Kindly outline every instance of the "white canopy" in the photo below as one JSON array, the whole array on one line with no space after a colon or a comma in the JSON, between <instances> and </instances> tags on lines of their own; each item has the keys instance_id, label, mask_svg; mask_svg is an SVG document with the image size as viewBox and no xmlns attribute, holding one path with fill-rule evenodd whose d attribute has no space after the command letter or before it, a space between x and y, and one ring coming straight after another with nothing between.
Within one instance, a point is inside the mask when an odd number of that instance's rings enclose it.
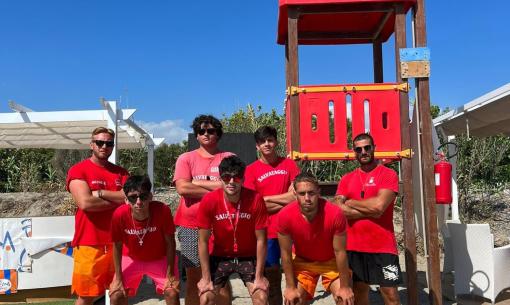
<instances>
[{"instance_id":1,"label":"white canopy","mask_svg":"<svg viewBox=\"0 0 510 305\"><path fill-rule=\"evenodd\" d=\"M110 158L111 162L116 163L116 149L148 148L148 174L153 181L153 154L154 148L163 142L165 138L156 138L140 127L131 118L137 109L118 109L116 101L103 101L101 103L104 109L100 110L66 111L38 112L10 101L9 106L15 112L11 113L0 113L0 149L11 148L42 148L65 149L89 149L90 137L93 129L100 126L111 128L116 132L115 149Z\"/></svg>"},{"instance_id":2,"label":"white canopy","mask_svg":"<svg viewBox=\"0 0 510 305\"><path fill-rule=\"evenodd\" d=\"M509 83L471 101L460 107L436 118L433 122L435 127L441 131L446 136L461 134L466 133L470 136L483 137L500 134L504 134L510 137L510 83Z\"/></svg>"}]
</instances>

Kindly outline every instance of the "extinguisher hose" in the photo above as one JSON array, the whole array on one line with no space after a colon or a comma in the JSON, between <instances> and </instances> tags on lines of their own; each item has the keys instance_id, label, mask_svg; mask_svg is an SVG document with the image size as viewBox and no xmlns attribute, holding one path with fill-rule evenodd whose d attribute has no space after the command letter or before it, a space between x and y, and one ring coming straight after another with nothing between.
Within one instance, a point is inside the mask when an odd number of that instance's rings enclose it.
<instances>
[{"instance_id":1,"label":"extinguisher hose","mask_svg":"<svg viewBox=\"0 0 510 305\"><path fill-rule=\"evenodd\" d=\"M443 159L449 160L454 157L458 154L458 146L456 143L452 142L445 142L439 146L435 154L440 159L445 160ZM454 147L454 154L450 154L450 145ZM446 154L441 150L444 148L447 147Z\"/></svg>"}]
</instances>

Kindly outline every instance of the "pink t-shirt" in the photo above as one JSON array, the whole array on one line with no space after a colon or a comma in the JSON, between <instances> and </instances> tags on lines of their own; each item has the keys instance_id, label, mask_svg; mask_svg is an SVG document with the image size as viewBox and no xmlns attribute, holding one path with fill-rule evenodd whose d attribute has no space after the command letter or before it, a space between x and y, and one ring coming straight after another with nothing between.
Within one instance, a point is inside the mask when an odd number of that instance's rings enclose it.
<instances>
[{"instance_id":1,"label":"pink t-shirt","mask_svg":"<svg viewBox=\"0 0 510 305\"><path fill-rule=\"evenodd\" d=\"M319 208L318 212L311 222L308 222L301 213L299 204L296 200L282 209L278 214L278 232L285 235L289 235L292 240L296 256L311 261L325 262L334 258L333 237L344 233L348 222L339 207L321 198L319 200Z\"/></svg>"},{"instance_id":2,"label":"pink t-shirt","mask_svg":"<svg viewBox=\"0 0 510 305\"><path fill-rule=\"evenodd\" d=\"M197 224L199 228L212 230L215 236L213 244L212 255L224 257L245 257L256 256L256 239L255 230L261 230L267 228L267 211L263 199L255 192L251 190L242 188L240 203L232 203L224 199L224 193L223 189L216 190L205 195L201 201L197 216ZM238 247L237 252L234 251L234 226L236 226L236 239ZM236 215L239 214L239 218L236 225ZM236 210L239 204L239 211ZM229 220L229 214L232 222Z\"/></svg>"},{"instance_id":3,"label":"pink t-shirt","mask_svg":"<svg viewBox=\"0 0 510 305\"><path fill-rule=\"evenodd\" d=\"M121 241L124 245L123 250L123 254L140 261L152 261L160 259L166 256L166 244L165 235L173 237L175 229L170 208L163 203L155 201L151 201L149 205L150 216L147 220L141 221L134 220L132 216L132 206L128 204L123 205L114 212L112 220L112 238L113 242ZM140 246L140 238L144 242Z\"/></svg>"},{"instance_id":4,"label":"pink t-shirt","mask_svg":"<svg viewBox=\"0 0 510 305\"><path fill-rule=\"evenodd\" d=\"M347 234L347 250L370 253L388 253L398 255L397 247L393 224L393 215L394 201L386 209L380 218L365 218L347 221L349 224ZM336 195L344 195L347 199L362 200L360 192L364 191L364 199L377 196L380 189L387 189L398 193L398 176L393 170L379 164L372 172L366 173L359 168L342 177L338 186Z\"/></svg>"},{"instance_id":5,"label":"pink t-shirt","mask_svg":"<svg viewBox=\"0 0 510 305\"><path fill-rule=\"evenodd\" d=\"M279 195L287 192L292 182L299 173L300 171L298 167L294 161L287 158L279 157L277 162L274 164L267 164L259 160L256 161L247 166L245 174L245 180L244 185L245 187L256 191L263 196ZM268 238L277 238L277 217L278 213L269 216Z\"/></svg>"},{"instance_id":6,"label":"pink t-shirt","mask_svg":"<svg viewBox=\"0 0 510 305\"><path fill-rule=\"evenodd\" d=\"M174 182L180 179L183 179L188 181L199 180L207 180L216 181L220 180L218 167L223 158L233 155L231 152L218 152L211 158L207 158L200 155L197 149L193 151L184 153L180 155L176 162L175 171L173 180ZM200 199L181 196L179 205L175 215L174 221L176 225L191 228L196 228L196 216Z\"/></svg>"},{"instance_id":7,"label":"pink t-shirt","mask_svg":"<svg viewBox=\"0 0 510 305\"><path fill-rule=\"evenodd\" d=\"M91 191L102 190L117 191L121 190L123 185L129 176L129 173L124 169L109 162L104 168L94 163L89 159L85 159L71 167L68 172L66 183L66 188L69 192L69 185L72 180L82 180L87 183ZM78 208L75 217L75 231L72 246L86 245L87 246L111 244L111 218L115 209L120 205L115 203L112 208L107 210L86 212Z\"/></svg>"}]
</instances>

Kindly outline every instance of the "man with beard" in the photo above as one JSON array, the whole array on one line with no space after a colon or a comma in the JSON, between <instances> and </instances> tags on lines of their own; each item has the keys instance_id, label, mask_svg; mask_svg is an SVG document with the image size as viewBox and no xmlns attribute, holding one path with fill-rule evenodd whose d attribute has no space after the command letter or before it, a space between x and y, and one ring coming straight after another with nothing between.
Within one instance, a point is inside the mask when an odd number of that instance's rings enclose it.
<instances>
[{"instance_id":1,"label":"man with beard","mask_svg":"<svg viewBox=\"0 0 510 305\"><path fill-rule=\"evenodd\" d=\"M264 276L264 267L267 243L266 235L267 215L265 204L259 194L253 191L242 187L245 165L237 156L231 156L222 160L219 166L219 170L223 187L205 195L200 204L197 217L197 221L199 229L199 249L202 277L198 284L201 305L214 305L220 288L225 286L232 274L237 273L247 287L254 305L266 305L268 284L267 280ZM209 256L208 243L212 230L217 237L213 240L212 254Z\"/></svg>"},{"instance_id":2,"label":"man with beard","mask_svg":"<svg viewBox=\"0 0 510 305\"><path fill-rule=\"evenodd\" d=\"M125 198L122 187L128 176L128 172L124 169L109 162L108 158L113 152L115 134L113 130L98 126L92 133L90 145L92 156L76 164L69 169L66 181L66 188L71 194L77 206L75 218L75 232L72 244L74 248L74 266L71 291L77 295L76 305L91 305L95 297L102 295L111 283L114 273L112 255L111 220L114 210L123 203Z\"/></svg>"},{"instance_id":3,"label":"man with beard","mask_svg":"<svg viewBox=\"0 0 510 305\"><path fill-rule=\"evenodd\" d=\"M359 168L343 176L338 186L335 202L339 204L348 220L347 241L347 247L350 267L353 273L353 285L356 305L364 305L369 304L369 285L379 285L382 297L386 305L395 304L400 304L397 286L401 281L401 274L393 225L393 212L394 204L398 190L398 176L394 171L378 163L375 157L375 144L371 135L364 133L356 136L353 141L353 148L357 161L361 164Z\"/></svg>"}]
</instances>

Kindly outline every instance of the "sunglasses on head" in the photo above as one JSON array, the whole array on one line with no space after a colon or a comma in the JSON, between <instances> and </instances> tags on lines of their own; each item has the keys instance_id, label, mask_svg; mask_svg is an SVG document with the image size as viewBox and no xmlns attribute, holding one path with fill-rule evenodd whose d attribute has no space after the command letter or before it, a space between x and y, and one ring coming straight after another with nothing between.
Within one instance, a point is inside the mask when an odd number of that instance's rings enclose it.
<instances>
[{"instance_id":1,"label":"sunglasses on head","mask_svg":"<svg viewBox=\"0 0 510 305\"><path fill-rule=\"evenodd\" d=\"M198 134L200 135L204 135L206 132L210 135L212 135L216 134L216 129L214 128L202 128L198 130Z\"/></svg>"},{"instance_id":2,"label":"sunglasses on head","mask_svg":"<svg viewBox=\"0 0 510 305\"><path fill-rule=\"evenodd\" d=\"M149 199L150 195L150 193L141 193L138 195L129 195L128 194L127 199L130 203L134 203L133 204L137 202L137 201L139 197L140 201L145 201Z\"/></svg>"},{"instance_id":3,"label":"sunglasses on head","mask_svg":"<svg viewBox=\"0 0 510 305\"><path fill-rule=\"evenodd\" d=\"M222 174L221 177L222 181L227 184L231 182L232 178L234 183L241 183L242 179L243 179L242 176L227 174Z\"/></svg>"},{"instance_id":4,"label":"sunglasses on head","mask_svg":"<svg viewBox=\"0 0 510 305\"><path fill-rule=\"evenodd\" d=\"M105 145L107 146L105 147L113 147L114 145L114 141L95 140L91 141L97 145L95 146L102 147Z\"/></svg>"},{"instance_id":5,"label":"sunglasses on head","mask_svg":"<svg viewBox=\"0 0 510 305\"><path fill-rule=\"evenodd\" d=\"M371 145L364 145L366 146L355 147L354 150L357 154L361 154L363 150L366 152L371 152L373 150L373 146Z\"/></svg>"}]
</instances>

